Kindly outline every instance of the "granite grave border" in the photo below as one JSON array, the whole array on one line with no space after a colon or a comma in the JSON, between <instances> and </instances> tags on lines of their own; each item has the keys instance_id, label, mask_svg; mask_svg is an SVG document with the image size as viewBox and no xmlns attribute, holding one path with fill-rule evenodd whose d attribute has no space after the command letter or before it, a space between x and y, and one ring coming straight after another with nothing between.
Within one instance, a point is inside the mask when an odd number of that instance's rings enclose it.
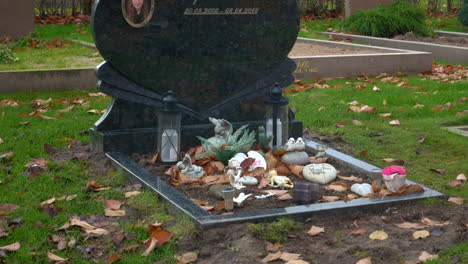
<instances>
[{"instance_id":1,"label":"granite grave border","mask_svg":"<svg viewBox=\"0 0 468 264\"><path fill-rule=\"evenodd\" d=\"M148 189L157 193L173 208L177 211L188 215L200 229L204 229L231 224L247 222L257 222L273 220L279 217L292 217L300 219L304 219L312 217L319 214L327 214L340 213L359 210L368 210L383 209L398 204L417 201L418 199L441 197L446 195L424 186L424 192L405 195L403 196L390 196L378 198L364 198L347 201L341 201L297 206L240 213L228 215L222 215L216 216L204 210L181 193L167 184L162 180L138 165L126 154L118 152L110 152L105 155L112 160L116 167L122 169L132 181L140 182ZM360 160L332 149L327 149L327 154L336 161L338 165L345 166L351 171L372 177L379 168ZM316 152L318 143L311 141L306 141L308 151L312 152ZM407 179L408 184L414 184L416 183Z\"/></svg>"},{"instance_id":2,"label":"granite grave border","mask_svg":"<svg viewBox=\"0 0 468 264\"><path fill-rule=\"evenodd\" d=\"M438 44L416 41L398 40L383 38L373 37L351 34L327 32L320 32L323 34L337 38L355 41L362 44L376 46L412 50L432 53L434 58L452 63L459 63L464 64L468 63L468 47L464 47ZM458 36L462 35L468 38L468 34L460 33L456 33L435 31L437 34Z\"/></svg>"}]
</instances>

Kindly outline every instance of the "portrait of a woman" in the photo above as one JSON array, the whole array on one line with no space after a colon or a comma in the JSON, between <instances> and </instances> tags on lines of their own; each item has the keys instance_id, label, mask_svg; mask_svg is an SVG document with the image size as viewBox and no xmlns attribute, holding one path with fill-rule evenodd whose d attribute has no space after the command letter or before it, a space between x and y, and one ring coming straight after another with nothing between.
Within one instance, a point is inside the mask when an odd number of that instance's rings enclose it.
<instances>
[{"instance_id":1,"label":"portrait of a woman","mask_svg":"<svg viewBox=\"0 0 468 264\"><path fill-rule=\"evenodd\" d=\"M124 17L129 24L134 27L141 27L145 25L151 18L154 8L155 0L122 0L122 12Z\"/></svg>"}]
</instances>

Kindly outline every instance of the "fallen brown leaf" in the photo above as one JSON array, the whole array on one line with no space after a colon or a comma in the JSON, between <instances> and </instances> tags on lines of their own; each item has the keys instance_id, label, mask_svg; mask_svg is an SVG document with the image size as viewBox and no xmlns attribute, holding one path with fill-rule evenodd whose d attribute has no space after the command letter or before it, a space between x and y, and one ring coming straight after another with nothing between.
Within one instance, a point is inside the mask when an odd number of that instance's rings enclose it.
<instances>
[{"instance_id":1,"label":"fallen brown leaf","mask_svg":"<svg viewBox=\"0 0 468 264\"><path fill-rule=\"evenodd\" d=\"M123 203L124 202L122 202L115 200L105 200L105 208L108 209L115 210L119 210Z\"/></svg>"},{"instance_id":2,"label":"fallen brown leaf","mask_svg":"<svg viewBox=\"0 0 468 264\"><path fill-rule=\"evenodd\" d=\"M446 174L446 170L444 169L436 169L432 168L429 170L437 173L438 173L442 175L445 175Z\"/></svg>"},{"instance_id":3,"label":"fallen brown leaf","mask_svg":"<svg viewBox=\"0 0 468 264\"><path fill-rule=\"evenodd\" d=\"M303 179L303 178L302 174L301 174L305 166L303 166L291 164L292 165L288 165L288 167L293 174L302 179Z\"/></svg>"},{"instance_id":4,"label":"fallen brown leaf","mask_svg":"<svg viewBox=\"0 0 468 264\"><path fill-rule=\"evenodd\" d=\"M288 193L285 194L278 197L278 200L291 200L294 198Z\"/></svg>"},{"instance_id":5,"label":"fallen brown leaf","mask_svg":"<svg viewBox=\"0 0 468 264\"><path fill-rule=\"evenodd\" d=\"M365 227L358 229L350 232L349 235L359 235L367 232L369 230Z\"/></svg>"},{"instance_id":6,"label":"fallen brown leaf","mask_svg":"<svg viewBox=\"0 0 468 264\"><path fill-rule=\"evenodd\" d=\"M299 259L297 260L292 260L285 263L286 264L310 264L309 262Z\"/></svg>"},{"instance_id":7,"label":"fallen brown leaf","mask_svg":"<svg viewBox=\"0 0 468 264\"><path fill-rule=\"evenodd\" d=\"M401 125L400 121L398 120L393 120L389 122L390 125L394 125L397 126Z\"/></svg>"},{"instance_id":8,"label":"fallen brown leaf","mask_svg":"<svg viewBox=\"0 0 468 264\"><path fill-rule=\"evenodd\" d=\"M140 255L144 257L145 257L149 255L154 249L157 246L158 242L155 238L151 237L149 241L149 245L148 245L146 250Z\"/></svg>"},{"instance_id":9,"label":"fallen brown leaf","mask_svg":"<svg viewBox=\"0 0 468 264\"><path fill-rule=\"evenodd\" d=\"M421 255L418 258L419 261L423 262L428 260L437 259L438 257L438 255L432 255L429 253L425 251L423 251L422 253L421 251Z\"/></svg>"},{"instance_id":10,"label":"fallen brown leaf","mask_svg":"<svg viewBox=\"0 0 468 264\"><path fill-rule=\"evenodd\" d=\"M348 188L341 185L333 185L329 184L331 185L325 186L326 191L327 190L338 192L342 192L347 190Z\"/></svg>"},{"instance_id":11,"label":"fallen brown leaf","mask_svg":"<svg viewBox=\"0 0 468 264\"><path fill-rule=\"evenodd\" d=\"M418 231L415 231L413 234L413 238L416 239L420 239L425 238L430 236L430 233L426 230L422 230Z\"/></svg>"},{"instance_id":12,"label":"fallen brown leaf","mask_svg":"<svg viewBox=\"0 0 468 264\"><path fill-rule=\"evenodd\" d=\"M44 206L49 205L55 202L56 200L56 198L54 197L52 198L40 203L40 206Z\"/></svg>"},{"instance_id":13,"label":"fallen brown leaf","mask_svg":"<svg viewBox=\"0 0 468 264\"><path fill-rule=\"evenodd\" d=\"M19 206L15 204L7 203L1 203L0 206L0 216L5 216L11 213L16 210Z\"/></svg>"},{"instance_id":14,"label":"fallen brown leaf","mask_svg":"<svg viewBox=\"0 0 468 264\"><path fill-rule=\"evenodd\" d=\"M343 180L355 182L362 183L363 181L363 179L352 175L353 176L347 177L343 176L339 176L337 177Z\"/></svg>"},{"instance_id":15,"label":"fallen brown leaf","mask_svg":"<svg viewBox=\"0 0 468 264\"><path fill-rule=\"evenodd\" d=\"M357 264L372 264L371 257L366 257L368 258L360 259L360 260L355 263Z\"/></svg>"},{"instance_id":16,"label":"fallen brown leaf","mask_svg":"<svg viewBox=\"0 0 468 264\"><path fill-rule=\"evenodd\" d=\"M57 111L60 113L64 113L69 112L74 109L75 106L71 105L73 106L70 106L61 110Z\"/></svg>"},{"instance_id":17,"label":"fallen brown leaf","mask_svg":"<svg viewBox=\"0 0 468 264\"><path fill-rule=\"evenodd\" d=\"M54 254L49 251L47 253L47 256L50 260L58 262L65 262L69 260L58 256Z\"/></svg>"},{"instance_id":18,"label":"fallen brown leaf","mask_svg":"<svg viewBox=\"0 0 468 264\"><path fill-rule=\"evenodd\" d=\"M193 252L189 252L182 254L182 255L179 260L180 261L184 264L193 263L197 261L198 259L198 257L197 253Z\"/></svg>"},{"instance_id":19,"label":"fallen brown leaf","mask_svg":"<svg viewBox=\"0 0 468 264\"><path fill-rule=\"evenodd\" d=\"M139 195L142 193L139 191L132 191L128 192L125 192L125 198L130 198L130 197Z\"/></svg>"},{"instance_id":20,"label":"fallen brown leaf","mask_svg":"<svg viewBox=\"0 0 468 264\"><path fill-rule=\"evenodd\" d=\"M114 254L110 256L106 261L107 264L111 264L114 263L114 262L122 259L122 256L119 254Z\"/></svg>"},{"instance_id":21,"label":"fallen brown leaf","mask_svg":"<svg viewBox=\"0 0 468 264\"><path fill-rule=\"evenodd\" d=\"M324 227L312 226L307 233L308 234L311 236L315 236L321 233L325 232L325 228Z\"/></svg>"},{"instance_id":22,"label":"fallen brown leaf","mask_svg":"<svg viewBox=\"0 0 468 264\"><path fill-rule=\"evenodd\" d=\"M459 205L463 205L464 203L464 198L460 197L450 197L448 200L448 201Z\"/></svg>"},{"instance_id":23,"label":"fallen brown leaf","mask_svg":"<svg viewBox=\"0 0 468 264\"><path fill-rule=\"evenodd\" d=\"M426 217L422 217L421 222L426 225L431 226L442 226L449 225L450 223L449 221L441 222L432 220Z\"/></svg>"},{"instance_id":24,"label":"fallen brown leaf","mask_svg":"<svg viewBox=\"0 0 468 264\"><path fill-rule=\"evenodd\" d=\"M455 181L451 181L447 183L449 186L455 187L459 185L462 185L463 183L462 181L458 180L453 180Z\"/></svg>"},{"instance_id":25,"label":"fallen brown leaf","mask_svg":"<svg viewBox=\"0 0 468 264\"><path fill-rule=\"evenodd\" d=\"M332 202L340 200L340 197L334 196L322 196L322 199L328 202Z\"/></svg>"},{"instance_id":26,"label":"fallen brown leaf","mask_svg":"<svg viewBox=\"0 0 468 264\"><path fill-rule=\"evenodd\" d=\"M7 152L9 153L5 153L1 155L0 156L0 160L5 159L9 159L9 158L13 157L14 153L12 152Z\"/></svg>"},{"instance_id":27,"label":"fallen brown leaf","mask_svg":"<svg viewBox=\"0 0 468 264\"><path fill-rule=\"evenodd\" d=\"M21 248L21 244L18 242L11 244L6 246L0 247L0 251L16 251L20 249Z\"/></svg>"},{"instance_id":28,"label":"fallen brown leaf","mask_svg":"<svg viewBox=\"0 0 468 264\"><path fill-rule=\"evenodd\" d=\"M302 254L298 254L283 252L280 257L280 259L284 260L285 261L290 261L299 260L299 259L301 255Z\"/></svg>"},{"instance_id":29,"label":"fallen brown leaf","mask_svg":"<svg viewBox=\"0 0 468 264\"><path fill-rule=\"evenodd\" d=\"M126 212L123 210L117 210L105 209L105 216L112 217L121 217L126 215Z\"/></svg>"},{"instance_id":30,"label":"fallen brown leaf","mask_svg":"<svg viewBox=\"0 0 468 264\"><path fill-rule=\"evenodd\" d=\"M382 230L378 230L380 231L375 231L369 235L369 238L373 240L386 240L388 238L388 234L384 231Z\"/></svg>"},{"instance_id":31,"label":"fallen brown leaf","mask_svg":"<svg viewBox=\"0 0 468 264\"><path fill-rule=\"evenodd\" d=\"M269 253L265 258L260 261L263 263L267 263L271 261L277 260L281 257L282 253L283 252L279 251L275 253Z\"/></svg>"},{"instance_id":32,"label":"fallen brown leaf","mask_svg":"<svg viewBox=\"0 0 468 264\"><path fill-rule=\"evenodd\" d=\"M419 223L414 223L406 222L402 222L404 223L393 224L396 226L400 228L407 229L421 229L426 227L426 226Z\"/></svg>"}]
</instances>

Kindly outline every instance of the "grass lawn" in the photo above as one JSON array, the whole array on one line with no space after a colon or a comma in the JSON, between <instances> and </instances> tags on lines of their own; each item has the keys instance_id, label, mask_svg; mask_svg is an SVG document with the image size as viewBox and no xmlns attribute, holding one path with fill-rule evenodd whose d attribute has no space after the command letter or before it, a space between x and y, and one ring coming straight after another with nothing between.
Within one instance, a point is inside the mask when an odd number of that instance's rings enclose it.
<instances>
[{"instance_id":1,"label":"grass lawn","mask_svg":"<svg viewBox=\"0 0 468 264\"><path fill-rule=\"evenodd\" d=\"M91 263L76 249L69 247L59 252L55 250L56 246L48 238L53 235L62 235L69 241L73 239L81 246L89 247L95 242L87 241L85 234L76 228L71 228L64 232L55 231L72 215L83 216L104 215L103 200L111 199L126 201L125 210L138 212L135 216L121 219L109 218L110 222L118 222L123 231L135 234L135 238L124 242L123 246L139 244L148 237L147 224L157 221L174 224L170 229L179 237L193 232L186 218L175 219L167 215L163 206L154 195L147 193L125 199L123 187L127 184L120 172L109 171L104 175L91 175L88 170L91 165L86 161L73 160L62 162L54 162L44 148L45 143L64 149L74 140L89 143L88 136L81 132L92 126L99 116L86 112L92 109L103 110L109 102L109 97L91 97L84 91L50 92L0 94L0 102L7 98L22 102L17 106L0 105L0 155L10 152L14 153L13 157L0 159L0 203L11 203L21 206L9 215L9 220L24 217L17 229L0 224L9 232L8 236L0 238L0 246L21 242L20 250L8 253L7 263L29 263L46 262L46 251L52 251L59 256L72 259L73 263ZM420 76L409 76L389 83L386 79L335 79L325 81L329 88L319 89L315 88L302 92L288 93L297 118L304 121L305 126L315 132L327 135L341 135L355 151L355 156L381 167L390 165L383 158L403 159L408 173L408 178L452 196L468 198L468 189L463 185L453 187L446 184L462 173L468 175L468 143L467 138L442 130L440 126L448 124L468 124L468 114L458 114L467 109L468 84L466 76L462 82L453 83L443 83ZM145 263L163 259L167 263L173 263L174 245L177 239L170 243L160 247L146 258L140 256L142 249L120 253L126 263ZM49 171L32 178L22 175L26 168L25 164L40 157L49 160ZM50 198L78 194L73 201L56 201L52 206L62 208L53 215L38 204ZM40 114L57 119L49 120L27 115L38 109L29 104L33 99L54 99L41 108L48 110ZM355 101L377 109L375 113L349 112L350 102ZM444 251L442 260L431 263L442 263L453 254L459 254L467 244L462 243ZM104 259L118 251L109 238L101 242ZM85 186L90 178L104 186L113 188L102 192L91 191ZM392 120L398 120L402 124L394 127L388 123ZM444 169L446 173L441 175L429 169ZM73 105L73 110L60 114L60 109L65 109ZM369 133L382 132L382 136L370 137ZM383 118L378 114L391 113L391 117ZM72 104L76 98L83 98L83 102ZM362 125L353 125L353 120L361 121ZM301 82L307 85L315 81L310 80ZM376 85L381 91L371 91ZM398 86L402 81L408 84ZM30 122L27 126L20 122Z\"/></svg>"}]
</instances>

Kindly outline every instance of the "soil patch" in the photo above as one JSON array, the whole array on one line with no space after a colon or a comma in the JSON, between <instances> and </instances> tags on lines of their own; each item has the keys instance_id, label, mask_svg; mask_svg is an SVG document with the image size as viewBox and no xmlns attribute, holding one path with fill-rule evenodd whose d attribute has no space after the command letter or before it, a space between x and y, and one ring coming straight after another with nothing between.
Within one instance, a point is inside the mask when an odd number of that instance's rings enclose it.
<instances>
[{"instance_id":1,"label":"soil patch","mask_svg":"<svg viewBox=\"0 0 468 264\"><path fill-rule=\"evenodd\" d=\"M365 257L372 257L372 264L381 264L404 263L408 260L417 263L422 251L426 251L432 254L436 254L456 243L460 243L467 240L467 227L461 223L467 219L467 206L448 206L440 204L425 206L418 203L410 205L403 205L396 207L392 207L381 213L375 212L357 212L353 214L338 214L326 216L318 216L308 220L300 231L289 235L286 241L277 250L290 253L301 254L302 259L311 263L329 264L334 263L354 263ZM258 263L268 254L266 241L252 236L248 231L247 224L231 225L202 232L192 240L185 240L178 245L178 251L182 253L198 250L199 254L198 264L211 263ZM428 226L421 230L426 230L434 234L424 239L414 239L412 233L418 229L404 229L393 225L406 221L414 223L420 222L422 217L438 221L449 221L449 224L442 226ZM368 235L377 230L384 230L389 235L386 240L370 240ZM324 232L312 237L306 233L312 225L326 228ZM452 256L453 263L464 263L460 256ZM353 235L349 233L362 228L366 230L361 234ZM286 262L279 260L268 263L274 264Z\"/></svg>"},{"instance_id":2,"label":"soil patch","mask_svg":"<svg viewBox=\"0 0 468 264\"><path fill-rule=\"evenodd\" d=\"M389 53L389 52L372 49L353 49L342 47L333 47L325 45L316 44L312 43L296 42L293 48L289 54L288 57L301 56L308 56L331 55L337 55L366 54Z\"/></svg>"},{"instance_id":3,"label":"soil patch","mask_svg":"<svg viewBox=\"0 0 468 264\"><path fill-rule=\"evenodd\" d=\"M426 37L418 36L411 32L409 32L404 35L399 35L394 37L393 39L398 40L418 41L431 43L438 44L455 46L468 47L468 37L448 36L444 35L438 36L432 37L434 38L428 37Z\"/></svg>"}]
</instances>

